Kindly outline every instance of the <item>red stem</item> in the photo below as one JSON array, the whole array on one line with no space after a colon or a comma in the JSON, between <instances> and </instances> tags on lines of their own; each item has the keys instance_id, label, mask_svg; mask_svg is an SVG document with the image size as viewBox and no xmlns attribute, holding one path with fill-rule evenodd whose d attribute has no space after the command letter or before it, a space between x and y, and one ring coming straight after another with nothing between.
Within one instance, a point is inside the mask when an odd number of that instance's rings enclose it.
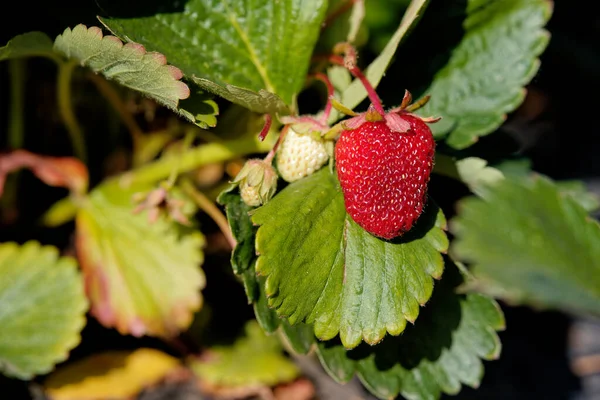
<instances>
[{"instance_id":1,"label":"red stem","mask_svg":"<svg viewBox=\"0 0 600 400\"><path fill-rule=\"evenodd\" d=\"M280 135L278 139L273 147L266 156L263 161L269 164L271 163L273 159L280 144L284 139L287 132L289 128L289 125L285 125L281 131Z\"/></svg>"},{"instance_id":2,"label":"red stem","mask_svg":"<svg viewBox=\"0 0 600 400\"><path fill-rule=\"evenodd\" d=\"M272 118L270 114L265 114L265 123L261 131L258 136L260 141L264 141L264 140L269 132L272 122Z\"/></svg>"},{"instance_id":3,"label":"red stem","mask_svg":"<svg viewBox=\"0 0 600 400\"><path fill-rule=\"evenodd\" d=\"M326 124L331 112L332 108L332 103L331 99L334 94L334 88L331 82L326 74L319 72L312 74L313 78L318 80L322 82L326 85L327 91L327 102L323 114L321 121L324 124Z\"/></svg>"},{"instance_id":4,"label":"red stem","mask_svg":"<svg viewBox=\"0 0 600 400\"><path fill-rule=\"evenodd\" d=\"M356 65L356 51L352 46L347 43L343 45L344 52L346 53L345 58L337 55L330 55L329 60L331 63L343 66L349 70L351 74L360 80L367 92L369 98L376 111L383 117L386 115L381 100L375 90L366 77Z\"/></svg>"}]
</instances>

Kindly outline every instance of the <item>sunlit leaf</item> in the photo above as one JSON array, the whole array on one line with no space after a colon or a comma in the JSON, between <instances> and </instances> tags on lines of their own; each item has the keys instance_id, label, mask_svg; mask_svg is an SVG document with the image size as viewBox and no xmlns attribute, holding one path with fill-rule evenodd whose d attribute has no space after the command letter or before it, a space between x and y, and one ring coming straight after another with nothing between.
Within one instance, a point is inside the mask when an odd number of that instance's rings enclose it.
<instances>
[{"instance_id":1,"label":"sunlit leaf","mask_svg":"<svg viewBox=\"0 0 600 400\"><path fill-rule=\"evenodd\" d=\"M432 20L427 22L427 15L419 28L424 28L413 36L418 40L418 34L430 35L431 42L445 43L439 37L438 32L454 30L449 24L458 17L464 18L460 42L455 48L443 49L434 48L421 54L429 59L412 60L418 63L429 62L431 52L450 51L449 60L436 74L426 93L431 95L431 101L417 113L426 116L433 115L442 117L442 123L431 125L434 135L438 138L446 137L447 144L458 149L466 148L476 142L478 138L493 131L503 123L507 113L512 111L523 101L525 92L523 88L533 77L539 68L538 57L546 47L550 36L543 28L552 13L552 2L545 0L454 0L438 4L430 9Z\"/></svg>"},{"instance_id":2,"label":"sunlit leaf","mask_svg":"<svg viewBox=\"0 0 600 400\"><path fill-rule=\"evenodd\" d=\"M194 360L189 364L199 378L213 385L228 387L240 387L269 386L292 381L299 375L299 371L293 362L284 356L279 342L276 337L266 335L255 321L249 321L246 325L246 336L240 338L231 346L220 346L209 349L202 359Z\"/></svg>"},{"instance_id":3,"label":"sunlit leaf","mask_svg":"<svg viewBox=\"0 0 600 400\"><path fill-rule=\"evenodd\" d=\"M0 372L6 375L23 379L31 379L34 375L48 373L55 364L66 359L70 350L79 343L81 330L85 324L85 314L87 306L83 288L83 282L74 259L67 257L59 257L58 249L48 246L41 246L36 242L28 242L21 246L14 243L0 243L0 327Z\"/></svg>"},{"instance_id":4,"label":"sunlit leaf","mask_svg":"<svg viewBox=\"0 0 600 400\"><path fill-rule=\"evenodd\" d=\"M260 7L248 0L233 0L224 2L213 0L189 0L180 8L175 3L171 9L165 8L153 15L133 18L101 18L102 22L117 36L145 45L149 49L166 55L171 62L182 70L186 78L192 79L204 89L258 112L285 112L288 106L294 106L295 98L303 86L310 59L327 5L325 0L288 0L263 2Z\"/></svg>"},{"instance_id":5,"label":"sunlit leaf","mask_svg":"<svg viewBox=\"0 0 600 400\"><path fill-rule=\"evenodd\" d=\"M403 331L407 321L415 321L419 313L419 307L427 302L433 289L433 279L442 276L443 262L440 252L446 251L448 241L442 229L445 223L444 216L430 200L425 211L412 231L396 241L383 241L367 233L346 215L343 199L337 180L326 168L313 175L289 185L269 202L254 213L252 219L259 227L255 246L259 256L256 266L257 274L266 276L265 288L269 306L292 324L303 322L313 324L317 337L324 340L333 338L339 333L344 345L349 348L356 347L363 340L372 344L378 343L386 333L397 335Z\"/></svg>"},{"instance_id":6,"label":"sunlit leaf","mask_svg":"<svg viewBox=\"0 0 600 400\"><path fill-rule=\"evenodd\" d=\"M399 394L408 399L438 399L442 393L455 394L459 392L462 384L477 388L483 375L483 364L481 359L497 359L500 352L500 343L495 331L504 329L504 318L498 306L493 300L478 294L460 295L455 293L455 288L462 280L454 266L449 266L443 280L436 286L433 296L414 326L409 326L402 335L397 337L387 337L375 346L363 345L349 352L336 340L318 343L317 354L327 372L339 382L346 382L356 374L369 391L382 399L394 398Z\"/></svg>"}]
</instances>

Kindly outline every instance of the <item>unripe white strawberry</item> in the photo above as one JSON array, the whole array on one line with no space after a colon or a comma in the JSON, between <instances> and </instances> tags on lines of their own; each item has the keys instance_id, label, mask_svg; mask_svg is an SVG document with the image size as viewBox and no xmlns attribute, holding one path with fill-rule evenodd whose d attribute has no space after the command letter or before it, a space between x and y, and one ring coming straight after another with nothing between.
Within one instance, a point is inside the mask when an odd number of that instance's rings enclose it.
<instances>
[{"instance_id":1,"label":"unripe white strawberry","mask_svg":"<svg viewBox=\"0 0 600 400\"><path fill-rule=\"evenodd\" d=\"M232 183L239 185L240 193L242 200L249 206L256 207L262 205L272 198L276 191L277 185L277 175L271 164L259 159L252 159L247 161Z\"/></svg>"},{"instance_id":2,"label":"unripe white strawberry","mask_svg":"<svg viewBox=\"0 0 600 400\"><path fill-rule=\"evenodd\" d=\"M290 127L279 148L277 154L277 168L281 177L288 182L292 182L312 174L323 166L328 161L329 156L324 142L313 137L310 133L302 134L296 132Z\"/></svg>"}]
</instances>

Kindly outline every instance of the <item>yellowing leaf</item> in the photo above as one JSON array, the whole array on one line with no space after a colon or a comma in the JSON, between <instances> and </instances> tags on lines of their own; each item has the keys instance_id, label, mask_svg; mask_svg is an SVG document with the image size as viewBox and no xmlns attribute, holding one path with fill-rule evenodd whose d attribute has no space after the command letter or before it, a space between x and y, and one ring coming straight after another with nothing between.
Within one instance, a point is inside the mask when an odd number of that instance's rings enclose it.
<instances>
[{"instance_id":1,"label":"yellowing leaf","mask_svg":"<svg viewBox=\"0 0 600 400\"><path fill-rule=\"evenodd\" d=\"M221 346L213 348L204 360L196 360L191 363L192 370L203 380L213 385L229 387L273 386L280 383L290 382L298 376L299 372L295 364L284 356L278 339L274 336L266 336L257 322L253 320L246 324L246 336L239 339L231 346Z\"/></svg>"},{"instance_id":2,"label":"yellowing leaf","mask_svg":"<svg viewBox=\"0 0 600 400\"><path fill-rule=\"evenodd\" d=\"M93 190L84 206L79 210L76 218L77 232L77 250L84 273L87 292L92 304L91 313L105 326L114 327L122 334L164 336L171 336L190 325L193 313L200 308L202 301L200 291L206 282L200 265L203 260L201 249L204 239L198 230L187 233L179 232L177 224L162 217L151 225L145 213L134 215L131 200L133 192L120 189L117 185L108 183Z\"/></svg>"},{"instance_id":3,"label":"yellowing leaf","mask_svg":"<svg viewBox=\"0 0 600 400\"><path fill-rule=\"evenodd\" d=\"M127 399L139 392L143 389L158 382L179 366L179 361L171 356L153 349L140 349L133 352L115 351L94 355L61 368L49 376L44 385L47 394L54 400L84 400Z\"/></svg>"}]
</instances>

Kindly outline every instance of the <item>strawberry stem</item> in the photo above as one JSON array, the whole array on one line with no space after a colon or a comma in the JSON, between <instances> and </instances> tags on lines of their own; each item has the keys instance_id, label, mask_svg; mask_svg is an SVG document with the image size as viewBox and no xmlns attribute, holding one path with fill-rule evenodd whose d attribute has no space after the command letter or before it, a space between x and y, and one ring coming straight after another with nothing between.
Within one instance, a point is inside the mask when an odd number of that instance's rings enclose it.
<instances>
[{"instance_id":1,"label":"strawberry stem","mask_svg":"<svg viewBox=\"0 0 600 400\"><path fill-rule=\"evenodd\" d=\"M318 80L322 82L326 85L327 91L327 102L320 122L326 124L331 112L332 108L332 99L334 95L334 89L333 85L326 74L319 72L312 74L313 78Z\"/></svg>"},{"instance_id":2,"label":"strawberry stem","mask_svg":"<svg viewBox=\"0 0 600 400\"><path fill-rule=\"evenodd\" d=\"M336 45L334 49L335 53L344 53L344 58L334 55L330 56L330 61L335 64L343 66L348 69L350 73L360 80L367 92L369 98L376 111L384 117L386 113L382 105L381 100L373 87L361 70L356 66L357 58L357 53L354 47L350 44L346 42L343 42Z\"/></svg>"},{"instance_id":3,"label":"strawberry stem","mask_svg":"<svg viewBox=\"0 0 600 400\"><path fill-rule=\"evenodd\" d=\"M281 131L280 135L278 139L273 147L266 156L263 161L266 163L271 164L274 157L280 144L282 143L289 128L289 125L285 125Z\"/></svg>"},{"instance_id":4,"label":"strawberry stem","mask_svg":"<svg viewBox=\"0 0 600 400\"><path fill-rule=\"evenodd\" d=\"M258 137L260 141L264 141L264 140L268 134L272 123L272 118L270 114L266 114L264 115L265 119L265 123Z\"/></svg>"}]
</instances>

